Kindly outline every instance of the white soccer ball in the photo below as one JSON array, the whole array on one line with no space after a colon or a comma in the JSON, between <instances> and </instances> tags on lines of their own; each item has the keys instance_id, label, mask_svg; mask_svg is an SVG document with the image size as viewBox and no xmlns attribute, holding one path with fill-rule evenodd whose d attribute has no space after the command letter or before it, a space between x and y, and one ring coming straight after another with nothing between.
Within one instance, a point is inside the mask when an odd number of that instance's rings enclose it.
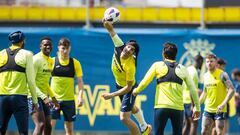
<instances>
[{"instance_id":1,"label":"white soccer ball","mask_svg":"<svg viewBox=\"0 0 240 135\"><path fill-rule=\"evenodd\" d=\"M104 18L105 20L110 22L113 23L118 22L120 19L120 12L117 8L113 7L109 7L111 8L106 9L104 13Z\"/></svg>"}]
</instances>

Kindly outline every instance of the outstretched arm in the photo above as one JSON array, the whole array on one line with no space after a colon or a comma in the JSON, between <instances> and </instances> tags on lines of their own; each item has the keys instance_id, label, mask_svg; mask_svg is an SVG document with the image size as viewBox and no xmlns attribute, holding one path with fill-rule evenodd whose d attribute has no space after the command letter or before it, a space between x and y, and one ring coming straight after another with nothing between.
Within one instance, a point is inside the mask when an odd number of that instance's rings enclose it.
<instances>
[{"instance_id":1,"label":"outstretched arm","mask_svg":"<svg viewBox=\"0 0 240 135\"><path fill-rule=\"evenodd\" d=\"M107 21L103 21L103 24L105 28L106 28L110 35L115 46L115 47L119 47L123 45L124 45L123 41L122 41L114 30L112 23L111 23Z\"/></svg>"},{"instance_id":2,"label":"outstretched arm","mask_svg":"<svg viewBox=\"0 0 240 135\"><path fill-rule=\"evenodd\" d=\"M156 63L154 63L147 72L145 76L138 86L138 87L133 90L133 95L135 96L139 93L146 88L156 75L156 71L155 73L156 67Z\"/></svg>"},{"instance_id":3,"label":"outstretched arm","mask_svg":"<svg viewBox=\"0 0 240 135\"><path fill-rule=\"evenodd\" d=\"M227 95L222 103L218 106L217 111L218 112L222 112L222 111L224 107L229 101L233 96L235 91L234 90L233 84L232 83L227 73L225 72L223 72L221 76L221 79L225 85L228 91L227 90Z\"/></svg>"},{"instance_id":4,"label":"outstretched arm","mask_svg":"<svg viewBox=\"0 0 240 135\"><path fill-rule=\"evenodd\" d=\"M133 86L133 81L127 81L127 82L126 86L114 92L110 93L106 93L102 94L102 97L106 100L113 98L113 97L123 95L131 91Z\"/></svg>"}]
</instances>

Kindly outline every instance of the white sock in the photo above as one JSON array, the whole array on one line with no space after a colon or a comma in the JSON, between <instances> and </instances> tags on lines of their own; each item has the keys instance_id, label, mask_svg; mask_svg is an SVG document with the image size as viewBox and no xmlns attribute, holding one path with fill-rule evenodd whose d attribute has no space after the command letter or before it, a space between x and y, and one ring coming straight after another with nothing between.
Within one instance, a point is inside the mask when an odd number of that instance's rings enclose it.
<instances>
[{"instance_id":1,"label":"white sock","mask_svg":"<svg viewBox=\"0 0 240 135\"><path fill-rule=\"evenodd\" d=\"M147 124L144 118L143 113L139 108L139 111L137 113L133 114L134 118L138 121L139 125L140 125L141 131L145 131L146 127L147 129Z\"/></svg>"}]
</instances>

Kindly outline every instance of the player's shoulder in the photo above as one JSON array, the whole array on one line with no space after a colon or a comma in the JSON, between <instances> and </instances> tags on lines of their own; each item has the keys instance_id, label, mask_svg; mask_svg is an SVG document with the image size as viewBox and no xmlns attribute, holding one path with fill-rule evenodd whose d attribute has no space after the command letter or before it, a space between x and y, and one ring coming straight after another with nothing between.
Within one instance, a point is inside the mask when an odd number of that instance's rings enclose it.
<instances>
[{"instance_id":1,"label":"player's shoulder","mask_svg":"<svg viewBox=\"0 0 240 135\"><path fill-rule=\"evenodd\" d=\"M36 59L41 59L41 55L42 54L38 53L34 55L33 58Z\"/></svg>"},{"instance_id":2,"label":"player's shoulder","mask_svg":"<svg viewBox=\"0 0 240 135\"><path fill-rule=\"evenodd\" d=\"M4 49L0 51L0 54L2 54L6 53L6 49Z\"/></svg>"},{"instance_id":3,"label":"player's shoulder","mask_svg":"<svg viewBox=\"0 0 240 135\"><path fill-rule=\"evenodd\" d=\"M75 58L72 58L75 64L75 62L81 63L80 62L80 61Z\"/></svg>"},{"instance_id":4,"label":"player's shoulder","mask_svg":"<svg viewBox=\"0 0 240 135\"><path fill-rule=\"evenodd\" d=\"M165 66L167 65L163 62L165 61L157 61L152 64L154 65L161 66Z\"/></svg>"},{"instance_id":5,"label":"player's shoulder","mask_svg":"<svg viewBox=\"0 0 240 135\"><path fill-rule=\"evenodd\" d=\"M23 53L27 55L28 56L33 56L33 52L29 50L23 49L19 50L19 53Z\"/></svg>"},{"instance_id":6,"label":"player's shoulder","mask_svg":"<svg viewBox=\"0 0 240 135\"><path fill-rule=\"evenodd\" d=\"M177 69L184 70L184 71L187 70L187 67L183 65L180 63L178 63L176 67Z\"/></svg>"},{"instance_id":7,"label":"player's shoulder","mask_svg":"<svg viewBox=\"0 0 240 135\"><path fill-rule=\"evenodd\" d=\"M81 65L80 61L75 58L72 58L73 60L74 65L77 66L79 65L80 67Z\"/></svg>"}]
</instances>

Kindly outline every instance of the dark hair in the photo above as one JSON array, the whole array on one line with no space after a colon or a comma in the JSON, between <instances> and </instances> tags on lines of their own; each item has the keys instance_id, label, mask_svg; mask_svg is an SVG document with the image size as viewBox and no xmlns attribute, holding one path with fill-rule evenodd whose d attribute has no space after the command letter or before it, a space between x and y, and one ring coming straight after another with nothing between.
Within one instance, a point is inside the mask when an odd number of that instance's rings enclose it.
<instances>
[{"instance_id":1,"label":"dark hair","mask_svg":"<svg viewBox=\"0 0 240 135\"><path fill-rule=\"evenodd\" d=\"M15 32L10 33L8 36L9 41L13 44L19 43L25 39L25 36L23 32L19 31L15 31Z\"/></svg>"},{"instance_id":2,"label":"dark hair","mask_svg":"<svg viewBox=\"0 0 240 135\"><path fill-rule=\"evenodd\" d=\"M203 57L199 54L195 56L194 59L196 61L203 61Z\"/></svg>"},{"instance_id":3,"label":"dark hair","mask_svg":"<svg viewBox=\"0 0 240 135\"><path fill-rule=\"evenodd\" d=\"M199 54L195 56L194 59L195 64L196 68L201 69L203 62L204 58Z\"/></svg>"},{"instance_id":4,"label":"dark hair","mask_svg":"<svg viewBox=\"0 0 240 135\"><path fill-rule=\"evenodd\" d=\"M163 51L164 57L171 60L175 60L176 58L177 52L177 50L178 52L177 47L174 43L166 42L165 44L164 42L163 48L164 46Z\"/></svg>"},{"instance_id":5,"label":"dark hair","mask_svg":"<svg viewBox=\"0 0 240 135\"><path fill-rule=\"evenodd\" d=\"M220 65L226 65L227 64L225 60L221 58L217 58L217 63Z\"/></svg>"},{"instance_id":6,"label":"dark hair","mask_svg":"<svg viewBox=\"0 0 240 135\"><path fill-rule=\"evenodd\" d=\"M212 58L216 60L217 60L217 56L214 54L207 54L206 59L211 59Z\"/></svg>"},{"instance_id":7,"label":"dark hair","mask_svg":"<svg viewBox=\"0 0 240 135\"><path fill-rule=\"evenodd\" d=\"M52 41L50 37L45 36L41 38L40 41L41 43L43 40L47 40Z\"/></svg>"},{"instance_id":8,"label":"dark hair","mask_svg":"<svg viewBox=\"0 0 240 135\"><path fill-rule=\"evenodd\" d=\"M232 70L232 74L235 76L240 76L240 70L236 68Z\"/></svg>"},{"instance_id":9,"label":"dark hair","mask_svg":"<svg viewBox=\"0 0 240 135\"><path fill-rule=\"evenodd\" d=\"M70 40L67 38L61 38L59 41L58 46L62 45L66 47L72 46L71 45Z\"/></svg>"},{"instance_id":10,"label":"dark hair","mask_svg":"<svg viewBox=\"0 0 240 135\"><path fill-rule=\"evenodd\" d=\"M135 54L134 52L135 59L135 63L137 67L137 60L140 49L140 48L136 40L132 39L130 40L125 44L128 45L132 45L135 49Z\"/></svg>"}]
</instances>

